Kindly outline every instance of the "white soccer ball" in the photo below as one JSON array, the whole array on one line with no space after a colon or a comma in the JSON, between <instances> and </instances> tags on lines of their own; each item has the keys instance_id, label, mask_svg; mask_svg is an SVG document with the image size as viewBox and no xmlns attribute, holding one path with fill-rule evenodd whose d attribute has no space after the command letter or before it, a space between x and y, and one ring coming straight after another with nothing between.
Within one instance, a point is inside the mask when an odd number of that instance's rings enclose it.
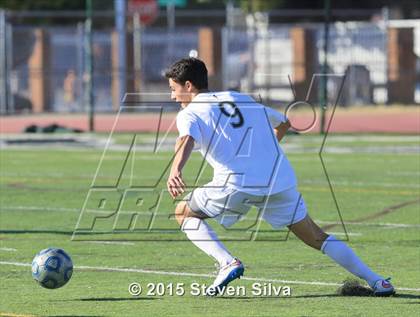
<instances>
[{"instance_id":1,"label":"white soccer ball","mask_svg":"<svg viewBox=\"0 0 420 317\"><path fill-rule=\"evenodd\" d=\"M55 289L63 286L70 280L73 270L73 266L71 258L64 250L55 248L49 248L41 251L35 256L32 262L32 277L42 286L49 289Z\"/></svg>"}]
</instances>

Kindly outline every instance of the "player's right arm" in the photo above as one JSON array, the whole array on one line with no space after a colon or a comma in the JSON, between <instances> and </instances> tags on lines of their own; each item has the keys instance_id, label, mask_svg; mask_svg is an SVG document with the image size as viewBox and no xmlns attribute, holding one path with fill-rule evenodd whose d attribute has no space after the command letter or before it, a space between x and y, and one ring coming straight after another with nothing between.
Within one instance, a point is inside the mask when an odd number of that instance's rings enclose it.
<instances>
[{"instance_id":1,"label":"player's right arm","mask_svg":"<svg viewBox=\"0 0 420 317\"><path fill-rule=\"evenodd\" d=\"M182 170L190 156L193 150L195 144L200 138L200 130L197 121L197 117L192 113L186 109L184 109L178 113L176 120L177 128L179 132L179 136L176 141L175 148L175 154L167 184L168 190L173 199L180 195L185 191L185 184L182 178Z\"/></svg>"},{"instance_id":2,"label":"player's right arm","mask_svg":"<svg viewBox=\"0 0 420 317\"><path fill-rule=\"evenodd\" d=\"M170 174L167 183L167 187L170 194L173 199L180 195L185 191L185 184L182 178L182 170L190 156L192 151L194 147L194 139L189 135L185 135L177 139L175 146L175 156L172 165Z\"/></svg>"}]
</instances>

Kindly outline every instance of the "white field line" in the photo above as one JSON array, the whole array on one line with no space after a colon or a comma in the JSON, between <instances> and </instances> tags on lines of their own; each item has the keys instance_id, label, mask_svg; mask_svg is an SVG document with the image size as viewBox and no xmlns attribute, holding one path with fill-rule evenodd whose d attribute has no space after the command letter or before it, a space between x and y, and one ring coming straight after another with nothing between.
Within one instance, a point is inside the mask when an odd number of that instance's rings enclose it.
<instances>
[{"instance_id":1,"label":"white field line","mask_svg":"<svg viewBox=\"0 0 420 317\"><path fill-rule=\"evenodd\" d=\"M399 143L416 142L420 141L420 137L417 135L373 135L369 134L363 135L336 135L332 134L328 136L328 141L341 142L355 142L355 141L376 143L379 142L388 142ZM289 137L293 139L295 143L296 142L306 142L311 141L319 143L323 141L323 136L311 135L290 135ZM81 136L76 138L85 141L88 140L103 140L105 144L109 137L109 136L87 135L83 137ZM9 135L2 135L1 140L7 140L11 139L22 138L22 134L11 134ZM144 135L138 135L142 142L146 141L153 142L156 138ZM74 138L74 134L64 134L56 138L60 139L63 138L70 137ZM166 139L175 140L177 137L171 136ZM37 137L33 136L32 139L43 139L43 137ZM116 137L111 136L112 141L115 141ZM25 135L24 138L28 140L28 136ZM133 136L136 133L132 133ZM52 138L49 135L48 138Z\"/></svg>"},{"instance_id":2,"label":"white field line","mask_svg":"<svg viewBox=\"0 0 420 317\"><path fill-rule=\"evenodd\" d=\"M386 174L390 175L405 176L416 177L420 176L420 171L416 170L417 171L387 171Z\"/></svg>"},{"instance_id":3,"label":"white field line","mask_svg":"<svg viewBox=\"0 0 420 317\"><path fill-rule=\"evenodd\" d=\"M66 212L80 212L80 209L72 208L52 207L29 206L2 206L1 205L0 210L14 210L33 211L47 211Z\"/></svg>"},{"instance_id":4,"label":"white field line","mask_svg":"<svg viewBox=\"0 0 420 317\"><path fill-rule=\"evenodd\" d=\"M186 272L161 271L155 270L150 270L131 268L118 268L112 267L90 266L75 266L75 269L84 270L90 270L116 272L140 273L145 274L163 275L170 276L177 276L200 277L207 277L211 278L215 276L211 274L205 274ZM241 277L241 279L251 281L257 281L277 283L292 284L308 285L325 286L340 286L343 284L330 282L310 281L285 280L253 277ZM6 265L27 267L31 267L31 264L27 263L18 262L0 261L0 265ZM411 291L420 292L420 288L414 288L400 287L396 290Z\"/></svg>"},{"instance_id":5,"label":"white field line","mask_svg":"<svg viewBox=\"0 0 420 317\"><path fill-rule=\"evenodd\" d=\"M218 238L223 240L224 239L237 239L238 237L236 236L218 235ZM346 236L346 233L342 232L329 232L328 230L328 234L331 234L337 236ZM350 236L362 236L362 233L354 232L347 232L347 235ZM279 232L278 230L274 230L273 228L272 232ZM250 232L245 232L245 234L250 234ZM286 231L281 231L284 233L286 233Z\"/></svg>"},{"instance_id":6,"label":"white field line","mask_svg":"<svg viewBox=\"0 0 420 317\"><path fill-rule=\"evenodd\" d=\"M355 222L347 221L349 222L344 222L345 225L356 226L376 226L380 227L399 228L420 228L420 224L412 224L392 223L383 223L359 222ZM340 222L326 221L318 220L314 220L316 223L321 224L327 224L342 225L342 223Z\"/></svg>"},{"instance_id":7,"label":"white field line","mask_svg":"<svg viewBox=\"0 0 420 317\"><path fill-rule=\"evenodd\" d=\"M13 252L17 252L17 249L4 247L2 247L1 246L0 251Z\"/></svg>"},{"instance_id":8,"label":"white field line","mask_svg":"<svg viewBox=\"0 0 420 317\"><path fill-rule=\"evenodd\" d=\"M328 141L331 142L355 142L355 141L372 143L383 142L406 143L411 142L409 143L415 142L420 140L418 135L406 135L402 136L390 135L389 136L383 135L361 135L357 136L353 135L335 135L333 134L328 136ZM320 143L318 142L322 142L323 138L322 136L310 135L290 135L289 137L293 139L293 142L302 142L304 143L310 141Z\"/></svg>"},{"instance_id":9,"label":"white field line","mask_svg":"<svg viewBox=\"0 0 420 317\"><path fill-rule=\"evenodd\" d=\"M86 243L101 244L118 245L134 245L136 244L132 242L120 241L82 241L80 242Z\"/></svg>"},{"instance_id":10,"label":"white field line","mask_svg":"<svg viewBox=\"0 0 420 317\"><path fill-rule=\"evenodd\" d=\"M79 208L72 208L52 207L30 206L1 206L0 211L8 210L39 211L67 212L79 212L82 210ZM373 226L395 228L420 228L420 224L414 224L392 223L387 223L357 222L353 222L349 221L344 223L345 225L358 226ZM328 221L318 220L313 220L317 223L322 224L329 224L342 225L341 222ZM85 212L93 212L99 214L108 214L113 211L94 210L86 209ZM129 211L124 212L131 212L136 213L140 215L153 215L149 212ZM159 213L154 216L167 217L171 215L170 213ZM243 219L247 219L246 215Z\"/></svg>"},{"instance_id":11,"label":"white field line","mask_svg":"<svg viewBox=\"0 0 420 317\"><path fill-rule=\"evenodd\" d=\"M330 142L324 149L323 153L329 154L364 153L372 154L376 153L395 154L399 155L409 154L409 155L417 153L420 151L419 147L415 144L405 144L397 146L393 145L378 145L366 146L370 144L362 145L353 145L347 146ZM27 144L6 144L0 141L0 149L9 149L25 151L26 150L37 150L45 148L52 148L56 150L69 151L78 151L89 152L93 150L100 151L104 149L103 144L95 144L91 145L87 144ZM288 154L315 154L319 152L321 142L307 142L303 141L295 144L283 144L282 147ZM129 144L110 144L105 147L105 151L108 156L118 152L126 152L129 148ZM152 153L154 147L154 143L137 145L137 151L143 153ZM166 143L159 143L158 151L172 151L175 142L170 142ZM89 158L82 158L85 160L92 160ZM107 160L114 160L114 158L107 158ZM161 158L156 159L161 161Z\"/></svg>"},{"instance_id":12,"label":"white field line","mask_svg":"<svg viewBox=\"0 0 420 317\"><path fill-rule=\"evenodd\" d=\"M337 236L347 236L345 235L352 236L362 236L362 233L354 232L346 232L348 233L340 232L329 232L328 230L328 234L331 234Z\"/></svg>"},{"instance_id":13,"label":"white field line","mask_svg":"<svg viewBox=\"0 0 420 317\"><path fill-rule=\"evenodd\" d=\"M373 186L377 187L394 188L405 188L409 189L416 188L420 188L420 183L401 183L379 182L348 181L337 181L331 181L332 185L346 186L363 187L369 187ZM5 177L13 177L36 178L40 178L45 180L47 178L51 179L52 178L75 177L82 179L92 179L95 175L87 174L78 174L58 173L25 173L3 172L0 176ZM311 180L307 179L300 182L303 184L328 185L328 183L324 180ZM98 174L97 178L115 179L115 175L109 174L102 175ZM143 180L155 180L159 177L155 176L141 176L140 178ZM152 161L156 159L151 158Z\"/></svg>"},{"instance_id":14,"label":"white field line","mask_svg":"<svg viewBox=\"0 0 420 317\"><path fill-rule=\"evenodd\" d=\"M420 188L420 184L418 183L398 183L376 182L367 182L345 181L331 181L332 186L333 185L343 186L358 187L368 187L372 186L390 188L406 188L410 189L415 188ZM301 183L306 184L324 185L328 185L327 181L313 180L306 179L301 181Z\"/></svg>"}]
</instances>

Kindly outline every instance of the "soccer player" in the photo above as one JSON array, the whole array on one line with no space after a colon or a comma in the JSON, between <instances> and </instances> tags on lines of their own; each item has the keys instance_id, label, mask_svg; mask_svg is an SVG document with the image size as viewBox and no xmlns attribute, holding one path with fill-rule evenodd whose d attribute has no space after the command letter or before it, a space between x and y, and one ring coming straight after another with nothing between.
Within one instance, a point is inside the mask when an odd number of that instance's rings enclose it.
<instances>
[{"instance_id":1,"label":"soccer player","mask_svg":"<svg viewBox=\"0 0 420 317\"><path fill-rule=\"evenodd\" d=\"M167 184L170 195L175 198L184 193L186 186L182 176L182 170L194 148L200 151L206 160L214 168L214 178L209 184L195 189L177 204L175 215L177 221L188 238L200 249L208 255L216 259L220 268L215 280L208 289L208 295L215 295L230 282L244 274L244 267L240 260L234 257L219 240L216 234L204 219L213 218L226 227L230 226L247 213L251 206L256 206L260 211L261 217L275 228L287 227L306 244L322 252L353 274L367 281L376 296L388 296L394 294L394 288L389 281L371 270L346 244L323 231L308 215L304 201L297 189L297 181L292 167L279 146L279 142L290 127L290 123L284 115L270 108L258 103L248 95L232 91L212 92L208 91L208 79L206 66L201 60L194 58L186 58L174 63L164 75L168 79L172 99L180 103L182 108L177 116L176 122L179 134L175 147L175 154Z\"/></svg>"}]
</instances>

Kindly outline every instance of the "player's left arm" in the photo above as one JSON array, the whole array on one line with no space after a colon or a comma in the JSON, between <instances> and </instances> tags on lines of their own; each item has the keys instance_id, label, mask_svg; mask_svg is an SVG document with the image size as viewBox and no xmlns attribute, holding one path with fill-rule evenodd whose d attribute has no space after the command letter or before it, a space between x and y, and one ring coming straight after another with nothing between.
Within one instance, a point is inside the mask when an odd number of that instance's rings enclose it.
<instances>
[{"instance_id":1,"label":"player's left arm","mask_svg":"<svg viewBox=\"0 0 420 317\"><path fill-rule=\"evenodd\" d=\"M283 138L284 136L287 132L291 126L289 120L285 120L287 121L281 123L276 127L274 129L274 133L279 143Z\"/></svg>"},{"instance_id":2,"label":"player's left arm","mask_svg":"<svg viewBox=\"0 0 420 317\"><path fill-rule=\"evenodd\" d=\"M279 143L281 141L291 126L291 125L287 117L283 114L270 107L265 107L266 114L269 120L275 136Z\"/></svg>"},{"instance_id":3,"label":"player's left arm","mask_svg":"<svg viewBox=\"0 0 420 317\"><path fill-rule=\"evenodd\" d=\"M188 134L177 139L175 146L175 156L172 164L171 171L167 183L167 187L170 194L173 199L180 195L185 191L185 184L182 178L182 170L189 158L194 147L194 138Z\"/></svg>"}]
</instances>

